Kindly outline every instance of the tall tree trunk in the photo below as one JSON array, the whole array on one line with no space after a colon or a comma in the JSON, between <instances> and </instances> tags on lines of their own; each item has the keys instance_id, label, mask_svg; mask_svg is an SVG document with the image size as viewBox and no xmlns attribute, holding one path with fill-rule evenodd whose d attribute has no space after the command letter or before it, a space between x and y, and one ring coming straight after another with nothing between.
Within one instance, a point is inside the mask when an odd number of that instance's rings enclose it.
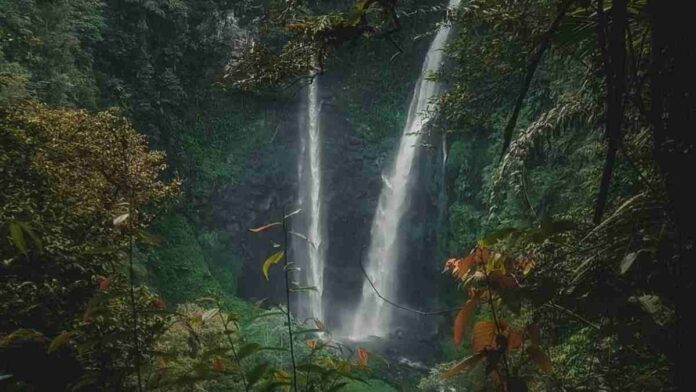
<instances>
[{"instance_id":1,"label":"tall tree trunk","mask_svg":"<svg viewBox=\"0 0 696 392\"><path fill-rule=\"evenodd\" d=\"M694 172L696 168L696 156L694 152L696 145L696 81L696 47L693 41L696 31L689 2L670 2L662 0L650 0L648 6L651 28L651 44L652 60L650 72L650 119L654 140L654 150L655 158L664 175L671 217L677 228L679 239L672 267L675 285L672 298L677 310L677 341L671 356L676 363L677 381L681 391L693 390L693 382L689 374L692 370L691 361L696 344L696 324L693 300L696 265L696 184Z\"/></svg>"}]
</instances>

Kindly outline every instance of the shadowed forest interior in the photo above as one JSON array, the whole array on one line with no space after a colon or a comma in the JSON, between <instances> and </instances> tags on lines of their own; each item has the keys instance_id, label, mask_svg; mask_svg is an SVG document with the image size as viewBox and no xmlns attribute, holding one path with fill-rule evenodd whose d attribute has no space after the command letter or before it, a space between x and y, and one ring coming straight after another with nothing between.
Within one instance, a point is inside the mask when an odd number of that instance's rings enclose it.
<instances>
[{"instance_id":1,"label":"shadowed forest interior","mask_svg":"<svg viewBox=\"0 0 696 392\"><path fill-rule=\"evenodd\" d=\"M696 279L696 130L696 28L687 1L627 0L0 0L0 391L489 392L690 391L696 325L693 302Z\"/></svg>"}]
</instances>

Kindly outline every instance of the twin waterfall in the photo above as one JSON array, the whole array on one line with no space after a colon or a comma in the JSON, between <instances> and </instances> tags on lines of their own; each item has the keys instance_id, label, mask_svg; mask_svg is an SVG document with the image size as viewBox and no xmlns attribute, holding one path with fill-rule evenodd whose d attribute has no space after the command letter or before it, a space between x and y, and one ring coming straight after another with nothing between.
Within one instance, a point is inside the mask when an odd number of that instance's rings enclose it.
<instances>
[{"instance_id":1,"label":"twin waterfall","mask_svg":"<svg viewBox=\"0 0 696 392\"><path fill-rule=\"evenodd\" d=\"M391 170L383 175L383 186L371 227L371 237L365 265L367 274L374 285L385 298L395 299L398 293L397 271L401 257L400 250L403 246L401 220L409 206L409 193L413 185L409 179L419 150L423 132L432 111L431 104L440 92L440 85L429 79L430 74L439 70L443 61L443 48L448 39L451 29L448 24L443 24L429 47L419 79L416 83L395 161ZM306 121L303 128L303 155L300 159L301 197L304 206L305 228L309 242L301 274L304 285L316 287L317 292L310 292L302 305L304 316L324 320L324 310L322 306L324 265L325 261L324 220L322 204L320 100L318 78L314 78L313 82L307 89L307 104ZM369 282L365 279L358 308L353 312L352 321L344 326L343 335L353 339L360 339L371 335L385 337L389 334L394 309L379 298ZM458 6L460 0L449 0L450 9Z\"/></svg>"}]
</instances>

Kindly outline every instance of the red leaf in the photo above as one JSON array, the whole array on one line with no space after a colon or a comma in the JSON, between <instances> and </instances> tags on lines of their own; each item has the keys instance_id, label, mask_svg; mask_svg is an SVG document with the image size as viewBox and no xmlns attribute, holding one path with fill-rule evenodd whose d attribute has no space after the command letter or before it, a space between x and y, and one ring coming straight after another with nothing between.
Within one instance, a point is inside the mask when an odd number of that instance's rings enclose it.
<instances>
[{"instance_id":1,"label":"red leaf","mask_svg":"<svg viewBox=\"0 0 696 392\"><path fill-rule=\"evenodd\" d=\"M536 346L540 345L540 330L538 326L534 324L531 324L527 326L526 331L532 345Z\"/></svg>"},{"instance_id":2,"label":"red leaf","mask_svg":"<svg viewBox=\"0 0 696 392\"><path fill-rule=\"evenodd\" d=\"M102 276L98 276L97 278L97 282L99 289L104 290L108 289L110 287L111 283L111 279L107 277Z\"/></svg>"},{"instance_id":3,"label":"red leaf","mask_svg":"<svg viewBox=\"0 0 696 392\"><path fill-rule=\"evenodd\" d=\"M219 357L215 357L213 360L212 364L212 368L216 371L223 371L224 367L222 359Z\"/></svg>"},{"instance_id":4,"label":"red leaf","mask_svg":"<svg viewBox=\"0 0 696 392\"><path fill-rule=\"evenodd\" d=\"M151 300L150 305L155 308L160 310L164 310L166 307L164 300L158 297Z\"/></svg>"},{"instance_id":5,"label":"red leaf","mask_svg":"<svg viewBox=\"0 0 696 392\"><path fill-rule=\"evenodd\" d=\"M365 367L367 366L368 357L368 353L365 349L361 348L357 348L357 360L359 365Z\"/></svg>"}]
</instances>

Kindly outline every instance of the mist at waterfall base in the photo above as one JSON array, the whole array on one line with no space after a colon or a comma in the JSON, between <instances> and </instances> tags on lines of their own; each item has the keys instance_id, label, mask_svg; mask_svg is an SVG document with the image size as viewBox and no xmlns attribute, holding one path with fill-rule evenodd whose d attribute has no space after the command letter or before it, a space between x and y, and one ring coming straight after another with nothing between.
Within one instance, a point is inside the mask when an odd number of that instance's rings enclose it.
<instances>
[{"instance_id":1,"label":"mist at waterfall base","mask_svg":"<svg viewBox=\"0 0 696 392\"><path fill-rule=\"evenodd\" d=\"M423 316L394 307L378 297L372 285L385 297L412 308L429 309L437 305L438 241L437 227L423 222L436 220L440 212L444 146L441 134L424 132L432 111L431 104L441 91L440 84L427 78L440 69L443 61L443 50L450 33L450 26L442 25L432 40L413 90L406 120L397 149L382 174L369 225L356 229L370 232L367 238L348 238L330 233L344 232L331 220L348 201L337 202L339 198L333 187L342 180L331 175L333 167L344 164L341 158L326 151L327 139L336 138L340 127L331 108L330 92L322 91L323 80L329 76L316 77L303 91L303 104L300 108L299 134L301 142L298 163L298 199L303 211L294 221L292 230L306 234L307 240L293 238L293 257L299 265L298 284L317 290L298 292L293 311L301 321L316 319L327 325L334 338L349 343L372 344L371 348L383 353L419 359L430 356L423 351L433 351L431 346L437 335L437 321L435 317ZM346 260L347 255L335 252L333 248L346 249L346 245L357 249L360 258ZM362 263L372 284L364 277L359 264ZM437 146L435 153L424 148L425 144ZM451 0L448 7L456 7L460 0ZM357 283L339 285L339 280Z\"/></svg>"}]
</instances>

